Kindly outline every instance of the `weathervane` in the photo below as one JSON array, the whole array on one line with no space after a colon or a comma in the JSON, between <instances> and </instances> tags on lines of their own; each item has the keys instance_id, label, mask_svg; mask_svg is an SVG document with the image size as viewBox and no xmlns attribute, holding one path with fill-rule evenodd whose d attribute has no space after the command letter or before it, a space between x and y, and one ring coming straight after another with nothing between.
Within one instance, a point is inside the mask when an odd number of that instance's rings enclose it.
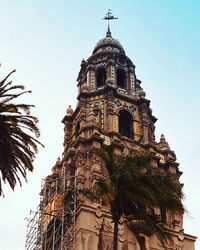
<instances>
[{"instance_id":1,"label":"weathervane","mask_svg":"<svg viewBox=\"0 0 200 250\"><path fill-rule=\"evenodd\" d=\"M118 19L118 17L116 17L113 15L112 14L111 9L108 9L108 13L107 11L105 18L104 16L103 20L108 20L108 28L107 35L111 35L110 29L110 25L109 21L112 20Z\"/></svg>"}]
</instances>

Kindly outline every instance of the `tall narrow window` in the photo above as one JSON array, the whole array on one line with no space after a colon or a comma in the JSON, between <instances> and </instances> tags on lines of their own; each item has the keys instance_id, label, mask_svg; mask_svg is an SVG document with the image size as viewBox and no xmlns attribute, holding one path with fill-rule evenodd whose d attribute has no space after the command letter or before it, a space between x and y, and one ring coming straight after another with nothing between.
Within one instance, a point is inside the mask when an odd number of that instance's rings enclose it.
<instances>
[{"instance_id":1,"label":"tall narrow window","mask_svg":"<svg viewBox=\"0 0 200 250\"><path fill-rule=\"evenodd\" d=\"M125 72L121 69L117 69L117 86L121 88L126 88L126 76Z\"/></svg>"},{"instance_id":2,"label":"tall narrow window","mask_svg":"<svg viewBox=\"0 0 200 250\"><path fill-rule=\"evenodd\" d=\"M105 85L106 79L106 70L103 68L101 68L97 70L96 77L97 87L99 87Z\"/></svg>"},{"instance_id":3,"label":"tall narrow window","mask_svg":"<svg viewBox=\"0 0 200 250\"><path fill-rule=\"evenodd\" d=\"M119 113L119 131L121 135L131 138L133 138L133 121L132 116L129 112L125 110L121 110Z\"/></svg>"}]
</instances>

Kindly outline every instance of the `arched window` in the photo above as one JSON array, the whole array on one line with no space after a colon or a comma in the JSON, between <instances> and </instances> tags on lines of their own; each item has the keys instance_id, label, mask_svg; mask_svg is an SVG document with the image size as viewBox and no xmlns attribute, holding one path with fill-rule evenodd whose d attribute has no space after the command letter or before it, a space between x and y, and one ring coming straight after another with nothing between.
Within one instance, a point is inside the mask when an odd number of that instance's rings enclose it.
<instances>
[{"instance_id":1,"label":"arched window","mask_svg":"<svg viewBox=\"0 0 200 250\"><path fill-rule=\"evenodd\" d=\"M119 110L119 131L121 135L131 138L133 138L133 120L132 116L129 112L125 110L121 110L120 112Z\"/></svg>"},{"instance_id":2,"label":"arched window","mask_svg":"<svg viewBox=\"0 0 200 250\"><path fill-rule=\"evenodd\" d=\"M99 87L103 85L105 85L106 79L106 70L103 68L101 68L97 70L96 77L97 87Z\"/></svg>"},{"instance_id":3,"label":"arched window","mask_svg":"<svg viewBox=\"0 0 200 250\"><path fill-rule=\"evenodd\" d=\"M117 69L117 86L121 88L126 88L126 76L125 72L121 69Z\"/></svg>"}]
</instances>

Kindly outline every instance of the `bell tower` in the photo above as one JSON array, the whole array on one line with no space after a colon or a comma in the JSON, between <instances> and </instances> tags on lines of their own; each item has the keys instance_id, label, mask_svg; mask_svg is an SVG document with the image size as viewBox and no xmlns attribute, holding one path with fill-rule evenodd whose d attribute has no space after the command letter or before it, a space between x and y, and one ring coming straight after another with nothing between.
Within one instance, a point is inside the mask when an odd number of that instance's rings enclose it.
<instances>
[{"instance_id":1,"label":"bell tower","mask_svg":"<svg viewBox=\"0 0 200 250\"><path fill-rule=\"evenodd\" d=\"M161 135L160 142L156 142L154 133L155 129L154 125L157 119L152 113L150 102L141 86L141 81L136 77L135 66L126 54L121 44L112 36L109 26L105 38L98 41L90 57L86 60L82 60L77 80L78 95L77 100L77 105L74 111L70 105L62 121L64 125L64 149L62 159L58 159L52 170L52 174L45 178L41 190L41 200L39 212L39 228L37 236L34 240L27 241L26 248L28 250L30 246L29 242L34 242L34 249L51 250L108 250L112 249L114 227L111 215L106 206L97 202L93 202L82 195L75 193L77 189L85 188L90 189L99 178L105 175L104 165L101 159L96 155L95 150L101 148L102 144L114 144L118 154L126 154L135 148L142 148L154 153L153 167L161 167L165 172L175 174L178 180L182 173L179 169L179 165L176 161L176 156L165 139L164 135ZM183 226L183 216L169 214L164 211L154 211L165 218L172 236L168 249L179 250L194 250L195 237L184 233ZM140 250L137 240L127 227L125 222L121 220L119 225L118 238L118 250ZM147 250L164 250L155 235L148 237L144 235L143 239ZM113 19L109 14L107 20Z\"/></svg>"},{"instance_id":2,"label":"bell tower","mask_svg":"<svg viewBox=\"0 0 200 250\"><path fill-rule=\"evenodd\" d=\"M145 98L145 91L140 87L141 81L136 76L135 71L135 67L131 60L127 57L121 44L111 36L110 30L108 30L105 37L98 42L94 49L92 54L86 61L82 59L81 68L77 79L78 83L78 104L74 113L68 108L67 113L63 120L65 125L70 123L70 131L66 129L66 133L64 145L65 149L71 142L90 135L92 127L101 139L102 137L107 143L114 139L115 141L131 140L146 144L155 142L154 133L154 124L157 119L152 115L152 111L150 107L150 101Z\"/></svg>"},{"instance_id":3,"label":"bell tower","mask_svg":"<svg viewBox=\"0 0 200 250\"><path fill-rule=\"evenodd\" d=\"M100 148L102 144L114 144L119 153L127 153L132 149L138 147L147 149L155 154L155 159L154 166L163 168L165 172L174 173L179 178L182 173L179 169L175 154L170 148L163 135L161 135L160 142L156 142L154 133L155 129L154 125L157 119L152 113L149 100L145 98L146 94L141 85L141 81L136 77L135 66L126 54L122 46L119 41L112 37L109 26L106 37L98 41L91 55L86 61L82 59L81 68L77 78L78 96L78 103L74 112L70 106L67 110L67 113L62 121L65 125L65 137L64 142L63 165L68 176L73 173L76 177L76 188L91 188L98 179L103 173L102 161L95 154L94 149ZM106 212L106 208L101 204L93 203L84 197L80 195L76 199L76 216L75 220L76 224L74 239L75 250L92 249L90 250L103 249L112 249L113 225L110 215ZM169 249L194 250L194 245L195 237L184 233L183 226L183 216L177 216L169 214L164 211L157 211L161 216L165 218L173 235ZM136 240L123 222L119 225L118 244L118 249L128 250L132 249L139 250L140 248ZM147 249L159 250L163 249L155 235L150 237L144 236L145 245ZM100 239L102 248L98 248Z\"/></svg>"}]
</instances>

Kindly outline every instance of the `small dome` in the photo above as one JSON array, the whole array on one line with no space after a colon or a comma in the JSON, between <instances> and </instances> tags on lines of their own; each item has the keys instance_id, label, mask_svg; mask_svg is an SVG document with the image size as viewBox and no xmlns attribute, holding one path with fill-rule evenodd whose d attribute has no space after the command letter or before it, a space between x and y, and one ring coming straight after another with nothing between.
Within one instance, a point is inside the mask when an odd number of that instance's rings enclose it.
<instances>
[{"instance_id":1,"label":"small dome","mask_svg":"<svg viewBox=\"0 0 200 250\"><path fill-rule=\"evenodd\" d=\"M112 79L111 78L107 78L106 83L107 85L111 84L109 85L114 85L114 83Z\"/></svg>"},{"instance_id":2,"label":"small dome","mask_svg":"<svg viewBox=\"0 0 200 250\"><path fill-rule=\"evenodd\" d=\"M66 111L67 115L72 115L73 113L73 108L72 110L71 106L70 104Z\"/></svg>"},{"instance_id":3,"label":"small dome","mask_svg":"<svg viewBox=\"0 0 200 250\"><path fill-rule=\"evenodd\" d=\"M144 90L140 90L139 95L140 97L144 98L146 96L146 92Z\"/></svg>"},{"instance_id":4,"label":"small dome","mask_svg":"<svg viewBox=\"0 0 200 250\"><path fill-rule=\"evenodd\" d=\"M126 54L125 53L125 52L122 45L121 45L117 39L115 39L112 37L110 32L107 32L106 37L100 40L99 41L96 45L93 51L93 54L101 52L108 51L122 53Z\"/></svg>"}]
</instances>

